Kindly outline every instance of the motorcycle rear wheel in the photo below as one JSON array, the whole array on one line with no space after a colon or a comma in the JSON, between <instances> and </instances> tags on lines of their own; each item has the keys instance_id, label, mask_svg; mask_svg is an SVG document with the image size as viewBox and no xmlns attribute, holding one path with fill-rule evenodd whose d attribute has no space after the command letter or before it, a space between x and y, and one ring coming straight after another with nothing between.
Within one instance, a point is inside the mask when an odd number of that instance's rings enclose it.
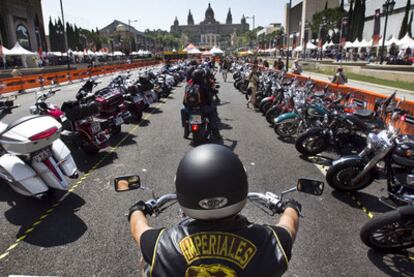
<instances>
[{"instance_id":1,"label":"motorcycle rear wheel","mask_svg":"<svg viewBox=\"0 0 414 277\"><path fill-rule=\"evenodd\" d=\"M97 154L99 152L99 148L96 146L90 143L86 143L86 142L81 144L81 147L84 152L88 154Z\"/></svg>"},{"instance_id":2,"label":"motorcycle rear wheel","mask_svg":"<svg viewBox=\"0 0 414 277\"><path fill-rule=\"evenodd\" d=\"M392 252L410 248L414 246L414 207L411 207L413 216L409 217L407 216L403 217L399 210L394 210L375 217L363 226L360 232L360 238L367 246L376 250L383 251Z\"/></svg>"},{"instance_id":3,"label":"motorcycle rear wheel","mask_svg":"<svg viewBox=\"0 0 414 277\"><path fill-rule=\"evenodd\" d=\"M200 131L196 132L193 132L192 134L193 140L193 144L196 146L203 144L205 139Z\"/></svg>"}]
</instances>

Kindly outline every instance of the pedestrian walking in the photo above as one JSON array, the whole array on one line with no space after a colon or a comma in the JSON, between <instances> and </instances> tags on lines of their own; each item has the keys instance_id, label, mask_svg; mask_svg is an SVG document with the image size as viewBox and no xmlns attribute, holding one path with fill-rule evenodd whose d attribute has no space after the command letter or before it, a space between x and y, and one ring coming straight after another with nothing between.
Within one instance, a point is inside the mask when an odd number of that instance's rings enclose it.
<instances>
[{"instance_id":1,"label":"pedestrian walking","mask_svg":"<svg viewBox=\"0 0 414 277\"><path fill-rule=\"evenodd\" d=\"M343 71L343 68L339 66L334 76L333 77L331 82L336 84L341 85L346 84L348 81L348 79Z\"/></svg>"},{"instance_id":2,"label":"pedestrian walking","mask_svg":"<svg viewBox=\"0 0 414 277\"><path fill-rule=\"evenodd\" d=\"M247 90L251 92L250 95L250 97L246 105L247 107L248 108L249 108L249 104L251 104L254 110L255 108L256 100L257 86L259 81L258 68L257 61L253 66L252 70L248 77L248 80L249 82Z\"/></svg>"}]
</instances>

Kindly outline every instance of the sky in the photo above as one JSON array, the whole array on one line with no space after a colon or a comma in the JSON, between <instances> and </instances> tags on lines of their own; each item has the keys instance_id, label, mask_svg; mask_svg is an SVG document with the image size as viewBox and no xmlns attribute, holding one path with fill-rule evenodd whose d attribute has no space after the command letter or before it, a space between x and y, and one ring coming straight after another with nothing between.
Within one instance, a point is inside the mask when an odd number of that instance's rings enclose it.
<instances>
[{"instance_id":1,"label":"sky","mask_svg":"<svg viewBox=\"0 0 414 277\"><path fill-rule=\"evenodd\" d=\"M231 8L233 17L233 23L239 23L243 14L256 17L256 26L266 26L270 23L284 23L285 5L288 1L284 0L206 0L122 0L116 1L112 0L62 0L63 4L65 20L87 29L98 28L100 29L111 23L115 18L128 24L128 19L139 21L131 24L140 31L147 29L159 29L170 30L176 15L181 25L186 24L187 20L188 10L191 9L196 25L205 18L205 12L210 2L215 13L215 19L222 23L225 22L226 16L229 8ZM61 13L60 8L60 1L56 0L42 0L43 14L46 34L48 30L49 17L55 18L60 17ZM252 27L252 19L247 21Z\"/></svg>"}]
</instances>

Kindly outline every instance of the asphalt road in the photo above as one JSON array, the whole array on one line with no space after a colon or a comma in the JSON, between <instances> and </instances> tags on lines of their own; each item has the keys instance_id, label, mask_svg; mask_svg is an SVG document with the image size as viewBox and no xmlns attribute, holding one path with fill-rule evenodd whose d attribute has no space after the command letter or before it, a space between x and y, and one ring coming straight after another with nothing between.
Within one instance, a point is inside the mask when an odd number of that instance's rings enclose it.
<instances>
[{"instance_id":1,"label":"asphalt road","mask_svg":"<svg viewBox=\"0 0 414 277\"><path fill-rule=\"evenodd\" d=\"M152 188L157 195L174 191L174 177L177 166L184 153L192 148L190 141L182 139L179 111L184 87L178 87L170 97L153 106L145 116L139 127L132 125L123 125L123 132L112 140L111 147L93 157L87 156L69 144L79 168L85 175L75 182L71 192L58 194L52 202L42 202L20 196L4 184L0 184L0 276L17 275L62 276L139 276L139 252L129 233L129 226L124 214L135 201L152 197L149 192L140 190L124 193L115 193L111 182L115 176L139 174L145 186ZM406 254L390 255L380 254L368 249L359 239L359 231L362 225L369 220L367 214L347 195L335 193L327 186L324 195L318 197L296 193L289 196L299 200L302 204L305 217L301 220L299 233L294 246L292 258L287 276L414 276L414 263ZM221 93L222 103L219 110L224 145L234 150L244 163L249 175L250 191L270 191L278 193L295 185L298 178L311 178L324 181L323 172L314 164L300 158L292 144L280 141L259 114L246 109L244 97L233 89L232 83L221 83ZM388 210L377 202L377 197L384 184L378 183L355 195L367 209L375 215ZM150 223L156 227L172 225L180 220L177 206L173 206L158 218L151 218ZM277 217L270 217L249 203L242 212L252 221L262 223L272 223L277 221ZM78 85L63 88L51 101L57 103L74 97ZM32 95L25 95L16 100L23 105L11 118L27 113ZM322 157L318 162L323 164L326 160Z\"/></svg>"}]
</instances>

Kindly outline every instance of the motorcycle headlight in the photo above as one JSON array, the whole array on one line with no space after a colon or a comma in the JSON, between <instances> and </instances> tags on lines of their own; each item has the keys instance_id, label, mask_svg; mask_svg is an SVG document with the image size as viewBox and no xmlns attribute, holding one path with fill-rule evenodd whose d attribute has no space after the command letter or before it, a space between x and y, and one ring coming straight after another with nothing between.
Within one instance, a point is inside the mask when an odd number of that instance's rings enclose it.
<instances>
[{"instance_id":1,"label":"motorcycle headlight","mask_svg":"<svg viewBox=\"0 0 414 277\"><path fill-rule=\"evenodd\" d=\"M371 133L368 135L367 142L367 147L370 149L377 149L380 145L381 147L381 139L378 137L379 136L373 133Z\"/></svg>"}]
</instances>

